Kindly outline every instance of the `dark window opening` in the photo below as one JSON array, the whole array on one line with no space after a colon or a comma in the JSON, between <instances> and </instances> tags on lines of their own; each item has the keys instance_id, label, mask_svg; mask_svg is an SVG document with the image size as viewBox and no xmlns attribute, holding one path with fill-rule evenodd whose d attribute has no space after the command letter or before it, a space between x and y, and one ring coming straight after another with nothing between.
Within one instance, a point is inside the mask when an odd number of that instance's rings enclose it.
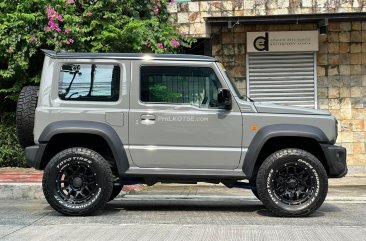
<instances>
[{"instance_id":1,"label":"dark window opening","mask_svg":"<svg viewBox=\"0 0 366 241\"><path fill-rule=\"evenodd\" d=\"M200 38L202 39L197 39L197 42L192 44L191 48L185 48L184 51L185 54L204 55L208 56L212 56L211 47L211 40L207 38Z\"/></svg>"}]
</instances>

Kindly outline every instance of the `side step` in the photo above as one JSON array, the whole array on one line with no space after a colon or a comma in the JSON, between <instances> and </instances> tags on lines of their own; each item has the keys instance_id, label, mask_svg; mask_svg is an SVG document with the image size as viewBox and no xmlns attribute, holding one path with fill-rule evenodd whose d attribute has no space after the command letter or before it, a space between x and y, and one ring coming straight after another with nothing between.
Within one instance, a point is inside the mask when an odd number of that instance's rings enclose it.
<instances>
[{"instance_id":1,"label":"side step","mask_svg":"<svg viewBox=\"0 0 366 241\"><path fill-rule=\"evenodd\" d=\"M142 184L146 184L150 186L151 186L157 183L157 181L152 181L146 180L142 178L131 178L127 179L120 179L114 183L114 186L133 185ZM221 182L227 187L230 188L238 188L247 189L256 190L256 186L257 185L246 182L242 182L238 181L234 182L230 181L226 182L226 181ZM186 184L195 184L198 182L189 182ZM166 182L169 183L176 183L174 182ZM183 183L181 182L176 182L179 183Z\"/></svg>"}]
</instances>

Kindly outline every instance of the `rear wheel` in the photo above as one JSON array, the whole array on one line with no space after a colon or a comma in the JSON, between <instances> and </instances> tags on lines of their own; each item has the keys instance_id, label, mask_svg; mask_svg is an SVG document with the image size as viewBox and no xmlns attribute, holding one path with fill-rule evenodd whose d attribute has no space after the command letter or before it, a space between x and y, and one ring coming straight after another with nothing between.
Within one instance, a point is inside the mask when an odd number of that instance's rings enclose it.
<instances>
[{"instance_id":1,"label":"rear wheel","mask_svg":"<svg viewBox=\"0 0 366 241\"><path fill-rule=\"evenodd\" d=\"M66 215L88 215L93 213L102 207L108 201L112 194L113 184L113 175L109 164L101 155L92 150L85 148L72 148L62 151L53 157L45 169L43 179L43 191L46 199L51 206L57 211Z\"/></svg>"},{"instance_id":2,"label":"rear wheel","mask_svg":"<svg viewBox=\"0 0 366 241\"><path fill-rule=\"evenodd\" d=\"M278 216L306 216L312 213L322 205L326 197L328 189L328 179L327 174L321 162L313 155L303 150L290 148L278 151L269 156L263 163L260 168L257 177L257 189L260 199L267 208L273 213Z\"/></svg>"}]
</instances>

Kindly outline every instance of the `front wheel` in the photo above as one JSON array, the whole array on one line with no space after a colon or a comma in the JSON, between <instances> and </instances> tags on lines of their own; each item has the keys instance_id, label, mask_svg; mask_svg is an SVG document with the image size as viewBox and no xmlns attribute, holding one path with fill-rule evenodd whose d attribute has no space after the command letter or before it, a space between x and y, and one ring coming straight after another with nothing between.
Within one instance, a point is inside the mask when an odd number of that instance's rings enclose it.
<instances>
[{"instance_id":1,"label":"front wheel","mask_svg":"<svg viewBox=\"0 0 366 241\"><path fill-rule=\"evenodd\" d=\"M270 155L262 164L258 172L257 179L257 189L260 199L267 208L273 213L278 216L295 217L306 216L312 213L322 205L326 197L328 189L328 179L327 174L321 162L313 155L303 150L290 148L278 151Z\"/></svg>"},{"instance_id":2,"label":"front wheel","mask_svg":"<svg viewBox=\"0 0 366 241\"><path fill-rule=\"evenodd\" d=\"M53 209L63 214L76 216L81 215L90 215L102 207L108 201L111 196L113 187L113 175L109 164L101 155L90 149L81 148L72 148L62 151L52 158L45 169L43 179L43 191L46 199Z\"/></svg>"}]
</instances>

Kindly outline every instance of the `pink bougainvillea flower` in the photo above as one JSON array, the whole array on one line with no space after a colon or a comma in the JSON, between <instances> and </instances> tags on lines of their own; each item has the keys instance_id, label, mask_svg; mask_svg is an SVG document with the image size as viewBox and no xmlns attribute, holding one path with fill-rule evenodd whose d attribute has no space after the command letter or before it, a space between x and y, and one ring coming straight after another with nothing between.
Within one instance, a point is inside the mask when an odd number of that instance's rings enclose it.
<instances>
[{"instance_id":1,"label":"pink bougainvillea flower","mask_svg":"<svg viewBox=\"0 0 366 241\"><path fill-rule=\"evenodd\" d=\"M52 7L48 7L47 10L47 15L50 20L57 21L55 20L61 21L63 20L62 16Z\"/></svg>"},{"instance_id":2,"label":"pink bougainvillea flower","mask_svg":"<svg viewBox=\"0 0 366 241\"><path fill-rule=\"evenodd\" d=\"M160 9L156 8L153 10L154 14L158 14L159 10Z\"/></svg>"},{"instance_id":3,"label":"pink bougainvillea flower","mask_svg":"<svg viewBox=\"0 0 366 241\"><path fill-rule=\"evenodd\" d=\"M66 28L64 32L67 34L69 34L71 30L68 28Z\"/></svg>"},{"instance_id":4,"label":"pink bougainvillea flower","mask_svg":"<svg viewBox=\"0 0 366 241\"><path fill-rule=\"evenodd\" d=\"M60 32L61 30L59 26L58 22L62 22L63 21L63 17L52 7L48 7L47 10L47 16L49 19L47 26L48 24L46 31L55 31Z\"/></svg>"},{"instance_id":5,"label":"pink bougainvillea flower","mask_svg":"<svg viewBox=\"0 0 366 241\"><path fill-rule=\"evenodd\" d=\"M66 5L73 4L75 3L75 0L66 0Z\"/></svg>"},{"instance_id":6,"label":"pink bougainvillea flower","mask_svg":"<svg viewBox=\"0 0 366 241\"><path fill-rule=\"evenodd\" d=\"M176 39L172 39L170 42L171 42L175 49L176 48L179 46L180 46L179 40L178 42Z\"/></svg>"},{"instance_id":7,"label":"pink bougainvillea flower","mask_svg":"<svg viewBox=\"0 0 366 241\"><path fill-rule=\"evenodd\" d=\"M164 47L165 46L161 43L157 43L158 48L163 49Z\"/></svg>"},{"instance_id":8,"label":"pink bougainvillea flower","mask_svg":"<svg viewBox=\"0 0 366 241\"><path fill-rule=\"evenodd\" d=\"M35 36L33 36L35 35L31 36L28 40L29 43L32 43L37 40Z\"/></svg>"},{"instance_id":9,"label":"pink bougainvillea flower","mask_svg":"<svg viewBox=\"0 0 366 241\"><path fill-rule=\"evenodd\" d=\"M71 39L66 40L66 44L69 45L70 45L74 43L74 40L70 38Z\"/></svg>"}]
</instances>

